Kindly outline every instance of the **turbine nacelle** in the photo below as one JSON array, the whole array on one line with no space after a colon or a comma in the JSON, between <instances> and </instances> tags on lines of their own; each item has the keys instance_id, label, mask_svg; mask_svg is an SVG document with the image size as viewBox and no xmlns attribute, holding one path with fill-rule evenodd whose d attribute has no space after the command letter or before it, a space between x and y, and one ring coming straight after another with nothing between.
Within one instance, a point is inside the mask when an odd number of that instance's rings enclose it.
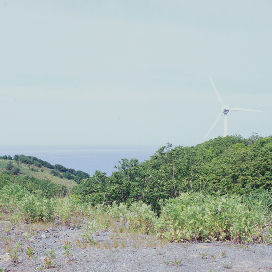
<instances>
[{"instance_id":1,"label":"turbine nacelle","mask_svg":"<svg viewBox=\"0 0 272 272\"><path fill-rule=\"evenodd\" d=\"M228 105L224 105L222 109L222 112L225 114L227 114L231 109Z\"/></svg>"},{"instance_id":2,"label":"turbine nacelle","mask_svg":"<svg viewBox=\"0 0 272 272\"><path fill-rule=\"evenodd\" d=\"M215 91L217 97L222 106L222 109L219 115L210 129L206 135L205 135L204 139L208 136L211 131L219 121L224 113L225 118L224 119L224 136L227 136L227 115L229 112L230 111L256 111L261 112L263 111L255 110L240 108L231 108L227 105L224 104L213 82L211 78L210 79L212 84Z\"/></svg>"}]
</instances>

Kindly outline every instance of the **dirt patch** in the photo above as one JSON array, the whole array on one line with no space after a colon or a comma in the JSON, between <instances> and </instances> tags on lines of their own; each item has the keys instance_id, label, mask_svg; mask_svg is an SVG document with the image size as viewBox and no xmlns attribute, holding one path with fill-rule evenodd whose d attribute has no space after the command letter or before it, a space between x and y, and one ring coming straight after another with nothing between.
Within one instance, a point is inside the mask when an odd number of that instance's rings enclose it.
<instances>
[{"instance_id":1,"label":"dirt patch","mask_svg":"<svg viewBox=\"0 0 272 272\"><path fill-rule=\"evenodd\" d=\"M272 271L272 247L268 245L254 244L256 245L242 245L230 243L163 243L154 236L122 233L115 233L109 230L105 230L97 232L91 238L84 236L84 222L79 226L65 225L60 223L45 226L41 225L29 225L13 226L7 222L0 222L0 270L7 271L112 271L187 271ZM70 255L65 253L64 244L70 245ZM50 260L50 251L53 256L51 265L46 265L45 259ZM32 248L34 253L30 259L27 253L28 248Z\"/></svg>"}]
</instances>

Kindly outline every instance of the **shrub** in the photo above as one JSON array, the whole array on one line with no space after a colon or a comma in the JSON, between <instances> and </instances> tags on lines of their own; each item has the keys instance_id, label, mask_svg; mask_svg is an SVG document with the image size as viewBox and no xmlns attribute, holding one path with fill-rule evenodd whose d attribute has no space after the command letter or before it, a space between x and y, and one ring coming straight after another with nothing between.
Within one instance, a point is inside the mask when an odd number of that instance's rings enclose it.
<instances>
[{"instance_id":1,"label":"shrub","mask_svg":"<svg viewBox=\"0 0 272 272\"><path fill-rule=\"evenodd\" d=\"M250 210L258 210L259 212L263 212L267 214L271 211L272 205L272 198L271 193L270 193L266 190L259 190L259 191L253 194L251 193L245 196L243 196L243 201L247 206Z\"/></svg>"},{"instance_id":2,"label":"shrub","mask_svg":"<svg viewBox=\"0 0 272 272\"><path fill-rule=\"evenodd\" d=\"M183 194L179 197L175 199L171 199L166 201L165 205L162 209L161 215L158 221L157 226L158 235L173 241L192 240L202 240L206 241L217 240L235 240L241 242L252 241L254 236L262 240L262 227L265 222L265 214L259 210L250 209L242 202L242 198L238 196L211 196L209 195L205 196L199 193L194 193L192 194Z\"/></svg>"},{"instance_id":3,"label":"shrub","mask_svg":"<svg viewBox=\"0 0 272 272\"><path fill-rule=\"evenodd\" d=\"M56 214L58 215L60 220L63 222L70 222L70 219L74 208L74 204L75 204L71 197L67 198L62 198L57 200Z\"/></svg>"},{"instance_id":4,"label":"shrub","mask_svg":"<svg viewBox=\"0 0 272 272\"><path fill-rule=\"evenodd\" d=\"M10 161L6 164L5 169L9 171L12 170L13 166L12 162Z\"/></svg>"},{"instance_id":5,"label":"shrub","mask_svg":"<svg viewBox=\"0 0 272 272\"><path fill-rule=\"evenodd\" d=\"M147 234L154 231L154 227L156 223L157 219L157 217L155 213L152 209L151 205L148 205L142 202L134 202L131 206L127 206L127 205L122 203L118 206L115 202L110 208L109 206L106 213L119 221L123 224L129 229L141 232Z\"/></svg>"},{"instance_id":6,"label":"shrub","mask_svg":"<svg viewBox=\"0 0 272 272\"><path fill-rule=\"evenodd\" d=\"M29 193L26 189L19 185L15 184L11 184L9 185L5 185L0 191L0 201L3 202L7 202L12 199L14 199L17 201L21 200L21 199L27 195L29 195Z\"/></svg>"},{"instance_id":7,"label":"shrub","mask_svg":"<svg viewBox=\"0 0 272 272\"><path fill-rule=\"evenodd\" d=\"M29 195L29 192L21 186L19 185L13 184L9 184L11 185L5 185L0 191L0 205L1 209L9 213L10 213L14 212L17 208L18 207L18 203L26 196Z\"/></svg>"},{"instance_id":8,"label":"shrub","mask_svg":"<svg viewBox=\"0 0 272 272\"><path fill-rule=\"evenodd\" d=\"M67 172L65 173L63 173L63 177L69 180L73 179L74 177L71 173Z\"/></svg>"},{"instance_id":9,"label":"shrub","mask_svg":"<svg viewBox=\"0 0 272 272\"><path fill-rule=\"evenodd\" d=\"M13 167L11 171L11 172L13 175L17 175L20 174L20 169L17 167Z\"/></svg>"},{"instance_id":10,"label":"shrub","mask_svg":"<svg viewBox=\"0 0 272 272\"><path fill-rule=\"evenodd\" d=\"M53 169L53 171L52 169L50 173L54 176L59 176L59 172L57 170Z\"/></svg>"},{"instance_id":11,"label":"shrub","mask_svg":"<svg viewBox=\"0 0 272 272\"><path fill-rule=\"evenodd\" d=\"M49 221L53 221L54 217L55 205L54 201L49 199L43 198L38 198L32 194L27 196L22 200L21 207L21 211L24 221L29 222L34 222L45 221L43 222Z\"/></svg>"}]
</instances>

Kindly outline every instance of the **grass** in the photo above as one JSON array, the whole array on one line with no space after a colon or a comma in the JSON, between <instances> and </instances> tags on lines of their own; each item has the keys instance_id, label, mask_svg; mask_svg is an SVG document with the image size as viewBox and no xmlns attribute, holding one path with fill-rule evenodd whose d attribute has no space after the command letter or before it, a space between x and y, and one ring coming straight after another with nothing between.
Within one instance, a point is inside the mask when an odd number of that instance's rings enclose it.
<instances>
[{"instance_id":1,"label":"grass","mask_svg":"<svg viewBox=\"0 0 272 272\"><path fill-rule=\"evenodd\" d=\"M67 178L62 178L55 176L54 176L49 172L52 170L44 167L38 168L37 166L36 169L40 171L36 172L33 172L33 171L29 169L27 165L24 165L24 167L22 167L22 172L24 175L28 175L39 179L47 179L53 182L54 183L64 185L69 189L73 188L77 183L75 181L66 179ZM45 170L42 173L41 169ZM33 167L34 169L34 166Z\"/></svg>"},{"instance_id":2,"label":"grass","mask_svg":"<svg viewBox=\"0 0 272 272\"><path fill-rule=\"evenodd\" d=\"M249 208L244 202L242 197L234 195L218 196L204 195L200 193L181 194L178 198L166 200L156 224L157 234L168 239L170 241L204 241L208 242L229 240L239 243L246 243L255 241L260 242L267 238L264 235L263 229L267 227L270 223L270 218L262 204L255 203L255 205Z\"/></svg>"},{"instance_id":3,"label":"grass","mask_svg":"<svg viewBox=\"0 0 272 272\"><path fill-rule=\"evenodd\" d=\"M205 252L199 252L200 255L202 259L207 259L207 253Z\"/></svg>"},{"instance_id":4,"label":"grass","mask_svg":"<svg viewBox=\"0 0 272 272\"><path fill-rule=\"evenodd\" d=\"M36 255L34 243L37 232L53 227L61 230L61 226L73 225L82 228L82 236L73 244L66 240L62 248L67 261L72 261L72 247L76 246L80 248L96 247L110 250L129 246L136 249L140 247L159 248L170 241L175 242L183 241L187 248L192 241L232 241L239 245L244 250L249 250L248 243L256 242L271 242L272 233L267 230L271 224L271 217L265 206L251 205L250 207L243 202L243 198L234 195L230 196L207 196L200 194L182 194L178 198L165 201L160 216L153 212L150 205L140 202L134 202L131 206L124 204L108 206L98 205L94 207L72 195L68 197L47 199L28 192L17 184L5 186L0 192L0 207L3 211L0 215L0 219L5 221L1 238L4 251L9 254L11 262L16 266L19 256L25 256L34 261ZM56 266L54 252L48 252L41 269L48 269ZM97 240L97 234L102 231L106 234L110 229L113 233L109 240ZM25 248L15 240L14 236L8 235L16 228L16 235L20 235L20 240L29 247ZM211 255L211 259L215 262L218 256L226 259L226 251ZM171 258L168 263L177 266L181 265L181 258ZM206 252L200 252L200 257L204 259L208 256ZM232 265L226 262L223 267L228 269ZM41 238L46 238L47 233L40 233Z\"/></svg>"},{"instance_id":5,"label":"grass","mask_svg":"<svg viewBox=\"0 0 272 272\"><path fill-rule=\"evenodd\" d=\"M71 196L63 198L59 198L47 199L40 196L28 193L25 189L21 189L16 185L9 185L0 190L0 206L5 213L0 214L0 219L10 221L14 223L25 222L53 222L56 217L63 223L69 223L80 224L80 218L89 217L90 219L86 227L84 239L89 240L100 229L107 229L111 228L114 232L123 233L135 233L143 235L157 235L160 239L164 239L175 242L182 241L204 241L208 242L217 241L233 241L237 243L261 242L272 237L271 229L268 227L272 224L270 214L265 211L264 213L256 203L256 210L245 205L242 198L234 195L230 196L206 196L200 193L184 194L175 199L167 200L162 208L161 213L159 217L153 212L151 206L141 202L135 202L129 206L124 204L108 206L98 205L94 207L85 202L81 202L77 197ZM264 237L264 230L268 232Z\"/></svg>"},{"instance_id":6,"label":"grass","mask_svg":"<svg viewBox=\"0 0 272 272\"><path fill-rule=\"evenodd\" d=\"M7 164L10 162L16 167L20 169L20 174L18 175L25 175L36 178L40 179L49 180L54 183L57 184L66 185L69 190L73 188L77 183L75 181L66 179L67 178L61 178L57 176L53 176L50 172L51 172L51 169L44 167L40 167L40 168L33 165L30 166L24 163L19 162L21 163L17 164L15 161L3 160L5 159L0 159L0 171L4 171Z\"/></svg>"},{"instance_id":7,"label":"grass","mask_svg":"<svg viewBox=\"0 0 272 272\"><path fill-rule=\"evenodd\" d=\"M37 269L42 270L57 267L60 256L68 262L73 262L72 252L74 247L78 247L82 249L93 247L110 250L127 247L132 247L136 249L142 247L159 248L172 241L176 242L181 240L175 239L179 233L183 235L188 234L187 238L183 240L183 246L188 249L192 241L197 241L197 237L210 242L212 237L220 240L221 232L228 232L230 236L224 236L223 242L228 239L236 242L242 250L249 250L247 242L252 240L252 235L258 235L263 239L258 241L265 241L260 229L265 230L270 223L270 214L266 211L263 215L261 208L256 206L258 213L256 215L253 206L249 210L240 197L233 196L229 197L223 196L211 197L198 194L185 194L174 200L165 201L160 217L152 211L151 207L141 202L136 202L129 206L124 204L108 206L99 205L93 207L87 203L81 202L75 197L71 195L62 199L56 198L50 200L27 194L13 190L14 195L5 195L10 191L3 189L0 193L0 207L4 207L5 212L0 216L7 222L3 223L3 232L1 238L4 251L9 254L11 263L16 266L19 258L29 258ZM82 236L76 241L64 241L62 245L63 251L56 256L55 251L48 251L42 261L42 265L38 267L35 261L36 253L34 244L38 231L41 238L45 238L47 234L41 232L49 228L56 228L60 230L63 225L77 226L82 229ZM224 259L223 268L231 269L232 265L226 257L226 250L211 254L206 263L211 259L214 263L219 259ZM164 264L178 267L182 265L182 260L186 260L186 256L171 256ZM104 240L98 240L97 236L101 231L105 232L112 231L110 239ZM199 252L199 258L207 259L208 255L206 252ZM11 235L12 231L20 238L20 243ZM247 223L254 219L254 229L249 222L244 226L245 217ZM206 219L197 226L196 221ZM237 227L232 232L229 225ZM199 235L206 232L207 238ZM234 217L229 216L231 210ZM214 223L218 228L216 233ZM227 217L228 221L224 221Z\"/></svg>"},{"instance_id":8,"label":"grass","mask_svg":"<svg viewBox=\"0 0 272 272\"><path fill-rule=\"evenodd\" d=\"M182 259L180 258L177 259L176 257L174 261L170 261L171 263L177 267L181 265Z\"/></svg>"}]
</instances>

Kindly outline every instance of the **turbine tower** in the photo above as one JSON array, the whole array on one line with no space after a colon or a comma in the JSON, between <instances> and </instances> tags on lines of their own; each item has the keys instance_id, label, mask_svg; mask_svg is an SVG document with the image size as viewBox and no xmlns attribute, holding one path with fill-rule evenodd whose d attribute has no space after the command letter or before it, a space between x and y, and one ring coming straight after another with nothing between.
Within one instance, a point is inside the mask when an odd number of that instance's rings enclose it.
<instances>
[{"instance_id":1,"label":"turbine tower","mask_svg":"<svg viewBox=\"0 0 272 272\"><path fill-rule=\"evenodd\" d=\"M219 101L222 105L222 109L219 115L208 132L203 139L204 139L208 136L211 131L216 125L219 121L221 118L223 114L224 116L224 137L228 135L227 124L227 115L229 112L230 111L248 111L263 112L259 110L255 110L240 108L231 108L227 105L224 104L213 82L211 78L210 79L212 84L215 91L217 97Z\"/></svg>"}]
</instances>

